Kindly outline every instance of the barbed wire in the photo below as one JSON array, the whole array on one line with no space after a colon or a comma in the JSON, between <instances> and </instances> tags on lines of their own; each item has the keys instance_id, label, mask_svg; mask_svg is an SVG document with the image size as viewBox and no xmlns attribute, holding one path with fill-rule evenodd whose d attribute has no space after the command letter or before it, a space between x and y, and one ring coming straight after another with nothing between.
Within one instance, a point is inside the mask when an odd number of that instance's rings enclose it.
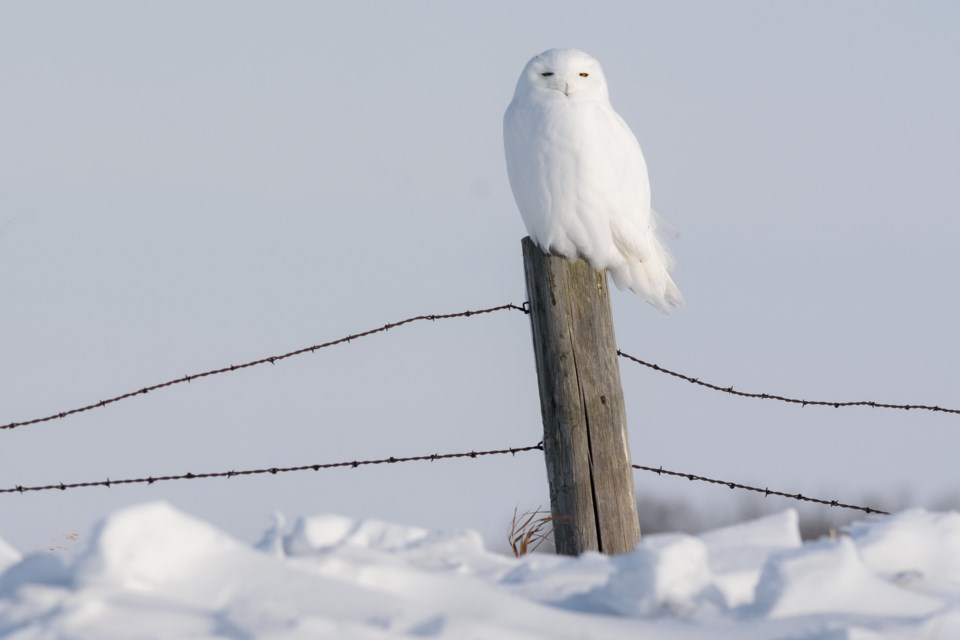
<instances>
[{"instance_id":1,"label":"barbed wire","mask_svg":"<svg viewBox=\"0 0 960 640\"><path fill-rule=\"evenodd\" d=\"M272 467L253 469L154 476L114 480L110 479L95 481L27 486L21 485L0 489L0 494L23 493L97 487L107 487L136 484L153 484L159 482L216 478L228 478L257 475L285 473L338 468L358 468L363 466L444 460L449 459L475 459L480 457L522 453L536 450L543 451L543 441L535 445L500 449L440 454L436 453L424 455L335 462L283 467ZM862 511L869 514L890 514L879 509L843 503L837 500L826 500L733 482L715 479L688 473L633 464L634 469L724 486L729 488L750 491L828 506Z\"/></svg>"},{"instance_id":2,"label":"barbed wire","mask_svg":"<svg viewBox=\"0 0 960 640\"><path fill-rule=\"evenodd\" d=\"M508 303L501 305L482 309L443 314L419 315L383 325L379 327L350 335L334 340L294 350L283 354L266 357L236 365L231 365L195 374L186 375L179 378L156 384L83 406L42 417L0 425L0 430L10 430L16 428L65 418L72 415L104 407L117 402L146 394L153 391L207 377L231 372L265 364L272 364L296 356L334 346L379 333L411 323L428 320L432 321L459 318L467 318L507 310L516 310L528 314L528 309L523 306Z\"/></svg>"},{"instance_id":3,"label":"barbed wire","mask_svg":"<svg viewBox=\"0 0 960 640\"><path fill-rule=\"evenodd\" d=\"M467 318L511 309L529 315L528 302L521 305L510 303L482 309L443 314L418 315L334 340L301 348L282 354L266 357L236 365L231 365L195 374L191 374L122 394L103 400L42 417L2 424L0 430L11 430L19 427L38 424L65 418L72 415L104 407L117 402L146 394L153 391L207 377L236 371L265 364L272 364L296 356L345 343L415 322L428 320L432 321L459 318ZM618 349L616 353L620 357L660 372L712 390L748 398L772 400L804 406L826 406L835 408L860 406L885 409L906 410L912 409L955 414L960 414L960 410L933 405L913 404L898 404L869 401L834 401L808 400L772 394L739 391L731 387L722 387L641 359Z\"/></svg>"},{"instance_id":4,"label":"barbed wire","mask_svg":"<svg viewBox=\"0 0 960 640\"><path fill-rule=\"evenodd\" d=\"M363 466L427 461L431 462L445 459L468 458L474 459L479 457L510 454L515 455L519 453L543 449L542 442L535 445L523 447L441 454L437 453L425 455L347 461L286 467L276 467L253 469L171 475L155 476L115 480L109 479L98 481L28 486L17 485L11 488L0 489L0 493L20 493L56 490L64 491L70 489L93 487L110 487L118 485L141 484L153 484L159 482L215 478L229 478L252 475L271 474L338 468L358 468Z\"/></svg>"},{"instance_id":5,"label":"barbed wire","mask_svg":"<svg viewBox=\"0 0 960 640\"><path fill-rule=\"evenodd\" d=\"M960 414L960 409L947 408L934 405L910 404L896 404L871 401L828 401L800 399L765 393L746 392L737 390L732 387L722 387L663 367L643 360L618 349L616 354L621 357L660 372L712 390L748 398L772 400L804 406L826 406L835 408L860 406L885 409L908 410L912 409L955 414Z\"/></svg>"},{"instance_id":6,"label":"barbed wire","mask_svg":"<svg viewBox=\"0 0 960 640\"><path fill-rule=\"evenodd\" d=\"M868 514L876 514L889 515L889 512L884 511L867 506L861 506L843 503L836 500L829 500L805 496L798 493L794 494L727 481L715 479L688 473L667 470L660 467L656 468L633 464L633 468L644 471L656 473L660 475L666 475L685 478L691 481L698 481L725 486L731 489L744 490L764 494L765 498L772 495L800 501L810 502L832 507L863 511Z\"/></svg>"}]
</instances>

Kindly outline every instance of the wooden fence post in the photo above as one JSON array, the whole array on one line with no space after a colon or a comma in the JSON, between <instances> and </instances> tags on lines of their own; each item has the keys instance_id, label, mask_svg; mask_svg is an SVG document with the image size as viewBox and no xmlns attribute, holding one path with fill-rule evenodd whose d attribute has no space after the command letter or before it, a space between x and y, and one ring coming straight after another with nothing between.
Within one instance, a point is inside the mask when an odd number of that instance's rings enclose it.
<instances>
[{"instance_id":1,"label":"wooden fence post","mask_svg":"<svg viewBox=\"0 0 960 640\"><path fill-rule=\"evenodd\" d=\"M544 431L543 441L550 491L556 549L559 554L575 555L590 549L610 554L629 552L637 545L640 537L622 391L606 274L593 269L587 262L546 255L527 236L522 243Z\"/></svg>"}]
</instances>

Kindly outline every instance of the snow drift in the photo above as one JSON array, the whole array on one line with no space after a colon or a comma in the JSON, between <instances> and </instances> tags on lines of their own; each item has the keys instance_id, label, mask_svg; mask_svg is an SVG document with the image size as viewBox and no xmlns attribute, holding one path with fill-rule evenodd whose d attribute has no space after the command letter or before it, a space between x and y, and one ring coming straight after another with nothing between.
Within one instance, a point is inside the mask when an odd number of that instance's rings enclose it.
<instances>
[{"instance_id":1,"label":"snow drift","mask_svg":"<svg viewBox=\"0 0 960 640\"><path fill-rule=\"evenodd\" d=\"M75 556L51 551L22 556L0 540L0 636L14 639L79 638L485 638L509 640L531 638L673 638L867 640L902 638L960 638L960 514L914 511L858 523L838 537L801 545L794 510L698 536L678 534L647 536L634 552L613 558L591 553L575 558L536 554L518 560L486 551L478 534L466 530L441 532L330 515L298 519L287 531L281 518L254 547L164 503L151 503L123 510L105 519L90 536L87 547Z\"/></svg>"}]
</instances>

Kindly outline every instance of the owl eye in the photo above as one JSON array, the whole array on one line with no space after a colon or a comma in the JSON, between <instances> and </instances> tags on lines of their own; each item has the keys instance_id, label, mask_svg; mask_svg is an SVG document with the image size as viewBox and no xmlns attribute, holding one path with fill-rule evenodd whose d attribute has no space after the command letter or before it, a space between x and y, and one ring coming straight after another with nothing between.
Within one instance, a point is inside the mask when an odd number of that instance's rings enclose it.
<instances>
[{"instance_id":1,"label":"owl eye","mask_svg":"<svg viewBox=\"0 0 960 640\"><path fill-rule=\"evenodd\" d=\"M554 74L554 72L548 72L550 71L541 73L542 76L546 77L553 76Z\"/></svg>"},{"instance_id":2,"label":"owl eye","mask_svg":"<svg viewBox=\"0 0 960 640\"><path fill-rule=\"evenodd\" d=\"M580 75L580 77L588 77L589 74L586 72L582 72L578 75Z\"/></svg>"}]
</instances>

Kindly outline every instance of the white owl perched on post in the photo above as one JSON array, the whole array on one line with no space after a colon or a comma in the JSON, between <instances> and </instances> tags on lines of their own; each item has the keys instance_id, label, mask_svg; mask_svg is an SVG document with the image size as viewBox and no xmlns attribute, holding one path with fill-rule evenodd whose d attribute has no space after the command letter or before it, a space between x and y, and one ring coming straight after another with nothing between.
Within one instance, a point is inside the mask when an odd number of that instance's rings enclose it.
<instances>
[{"instance_id":1,"label":"white owl perched on post","mask_svg":"<svg viewBox=\"0 0 960 640\"><path fill-rule=\"evenodd\" d=\"M504 139L508 172L511 188L531 239L545 252L570 258L583 257L597 270L609 270L617 287L631 289L664 313L684 300L669 274L673 263L657 232L657 222L650 205L650 191L645 160L636 137L610 104L607 83L598 60L576 49L551 49L532 58L521 72L513 99L504 115Z\"/></svg>"}]
</instances>

